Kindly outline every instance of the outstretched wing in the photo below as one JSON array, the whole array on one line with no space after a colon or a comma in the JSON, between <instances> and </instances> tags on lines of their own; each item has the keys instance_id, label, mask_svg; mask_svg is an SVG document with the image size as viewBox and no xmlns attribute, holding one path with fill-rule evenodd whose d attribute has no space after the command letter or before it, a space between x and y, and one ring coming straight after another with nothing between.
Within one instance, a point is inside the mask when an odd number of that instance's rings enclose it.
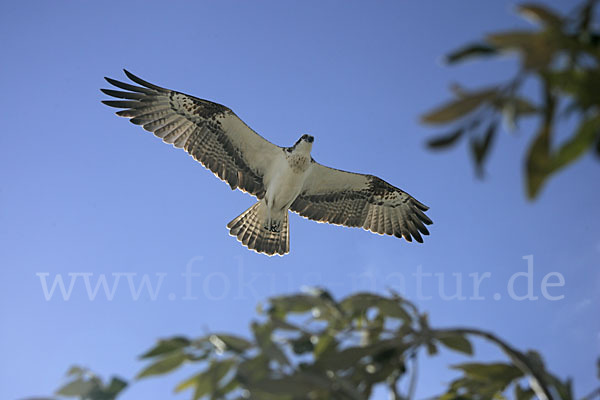
<instances>
[{"instance_id":1,"label":"outstretched wing","mask_svg":"<svg viewBox=\"0 0 600 400\"><path fill-rule=\"evenodd\" d=\"M423 213L429 208L410 195L375 176L352 173L330 168L314 162L312 166L301 193L290 207L291 210L305 217L313 220L351 227L361 227L374 233L392 235L412 241L413 236L417 242L423 242L421 234L429 235L426 225L432 224L432 220Z\"/></svg>"},{"instance_id":2,"label":"outstretched wing","mask_svg":"<svg viewBox=\"0 0 600 400\"><path fill-rule=\"evenodd\" d=\"M262 178L271 160L280 152L281 148L264 139L250 128L228 108L222 105L154 85L139 78L125 70L126 76L141 87L108 78L104 78L111 84L127 91L120 91L108 89L100 89L106 94L123 100L108 100L102 102L109 106L124 109L115 113L120 116L130 118L131 122L153 133L165 142L185 150L218 177L228 183L232 189L238 188L260 198L264 196L265 190Z\"/></svg>"}]
</instances>

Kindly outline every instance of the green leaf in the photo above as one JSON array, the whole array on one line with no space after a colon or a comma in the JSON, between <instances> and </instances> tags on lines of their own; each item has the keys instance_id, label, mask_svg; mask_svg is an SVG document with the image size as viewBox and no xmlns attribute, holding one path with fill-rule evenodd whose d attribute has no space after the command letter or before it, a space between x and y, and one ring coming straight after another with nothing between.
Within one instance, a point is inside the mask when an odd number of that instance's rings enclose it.
<instances>
[{"instance_id":1,"label":"green leaf","mask_svg":"<svg viewBox=\"0 0 600 400\"><path fill-rule=\"evenodd\" d=\"M109 384L104 391L104 392L112 398L114 398L122 391L126 388L128 384L126 381L122 379L117 377L113 377L110 382Z\"/></svg>"},{"instance_id":2,"label":"green leaf","mask_svg":"<svg viewBox=\"0 0 600 400\"><path fill-rule=\"evenodd\" d=\"M522 97L518 96L513 96L506 99L508 103L514 104L515 110L516 115L529 115L534 114L538 112L538 108L534 105L528 100Z\"/></svg>"},{"instance_id":3,"label":"green leaf","mask_svg":"<svg viewBox=\"0 0 600 400\"><path fill-rule=\"evenodd\" d=\"M386 318L382 311L380 309L374 318L368 320L367 329L366 335L362 336L361 340L364 344L368 344L375 343L379 340L384 330ZM404 323L403 326L407 326Z\"/></svg>"},{"instance_id":4,"label":"green leaf","mask_svg":"<svg viewBox=\"0 0 600 400\"><path fill-rule=\"evenodd\" d=\"M552 168L552 164L549 152L550 146L550 134L551 124L546 123L542 123L540 130L530 146L526 159L526 170L527 194L530 200L538 196L540 190L551 172Z\"/></svg>"},{"instance_id":5,"label":"green leaf","mask_svg":"<svg viewBox=\"0 0 600 400\"><path fill-rule=\"evenodd\" d=\"M88 380L84 380L82 377L68 383L57 390L56 395L71 397L79 397L83 398L96 388L97 384L95 382Z\"/></svg>"},{"instance_id":6,"label":"green leaf","mask_svg":"<svg viewBox=\"0 0 600 400\"><path fill-rule=\"evenodd\" d=\"M156 346L140 356L141 359L151 358L156 356L161 355L172 352L177 351L189 345L191 342L190 340L184 337L175 337L168 339L161 339Z\"/></svg>"},{"instance_id":7,"label":"green leaf","mask_svg":"<svg viewBox=\"0 0 600 400\"><path fill-rule=\"evenodd\" d=\"M76 375L77 376L81 376L88 372L87 370L79 366L72 366L68 371L66 375L68 376L72 376Z\"/></svg>"},{"instance_id":8,"label":"green leaf","mask_svg":"<svg viewBox=\"0 0 600 400\"><path fill-rule=\"evenodd\" d=\"M436 355L438 352L437 346L432 342L434 341L428 341L427 343L426 341L426 346L428 355L431 356Z\"/></svg>"},{"instance_id":9,"label":"green leaf","mask_svg":"<svg viewBox=\"0 0 600 400\"><path fill-rule=\"evenodd\" d=\"M199 380L204 376L204 372L199 373L195 374L194 375L178 383L174 390L176 393L195 387L198 383Z\"/></svg>"},{"instance_id":10,"label":"green leaf","mask_svg":"<svg viewBox=\"0 0 600 400\"><path fill-rule=\"evenodd\" d=\"M181 352L180 352L161 359L150 365L141 371L136 377L138 379L154 375L159 375L167 373L177 368L183 364L187 359L187 355Z\"/></svg>"},{"instance_id":11,"label":"green leaf","mask_svg":"<svg viewBox=\"0 0 600 400\"><path fill-rule=\"evenodd\" d=\"M525 50L530 47L533 41L532 38L539 34L531 31L509 31L506 32L491 34L487 36L488 41L494 45L501 48L512 48L516 49Z\"/></svg>"},{"instance_id":12,"label":"green leaf","mask_svg":"<svg viewBox=\"0 0 600 400\"><path fill-rule=\"evenodd\" d=\"M429 140L427 143L427 146L432 149L438 150L449 146L453 144L464 134L464 130L461 128L447 135L439 136Z\"/></svg>"},{"instance_id":13,"label":"green leaf","mask_svg":"<svg viewBox=\"0 0 600 400\"><path fill-rule=\"evenodd\" d=\"M552 170L555 171L560 169L573 162L581 156L594 145L594 142L600 134L600 115L592 118L584 120L581 122L575 134L567 141L563 144L557 152L552 155Z\"/></svg>"},{"instance_id":14,"label":"green leaf","mask_svg":"<svg viewBox=\"0 0 600 400\"><path fill-rule=\"evenodd\" d=\"M354 366L363 358L376 355L386 350L395 349L398 351L402 351L407 346L398 340L391 339L389 340L385 340L372 344L364 346L356 346L348 347L340 351L332 351L324 353L321 356L315 363L320 369L326 369L335 370L349 368Z\"/></svg>"},{"instance_id":15,"label":"green leaf","mask_svg":"<svg viewBox=\"0 0 600 400\"><path fill-rule=\"evenodd\" d=\"M218 390L216 397L215 395L214 397L218 399L225 398L224 394L225 395L239 388L240 388L240 383L236 376L233 376L230 380L222 385L221 386Z\"/></svg>"},{"instance_id":16,"label":"green leaf","mask_svg":"<svg viewBox=\"0 0 600 400\"><path fill-rule=\"evenodd\" d=\"M547 121L543 122L539 132L537 136L532 143L527 156L526 173L528 194L529 198L535 198L539 192L543 184L550 175L566 166L583 155L586 151L592 147L600 131L600 116L595 116L582 121L574 135L568 140L554 153L550 153L550 131L552 124ZM554 110L546 110L546 113L550 113Z\"/></svg>"},{"instance_id":17,"label":"green leaf","mask_svg":"<svg viewBox=\"0 0 600 400\"><path fill-rule=\"evenodd\" d=\"M515 398L517 400L530 400L535 394L535 392L530 388L524 389L517 383L515 386L514 390Z\"/></svg>"},{"instance_id":18,"label":"green leaf","mask_svg":"<svg viewBox=\"0 0 600 400\"><path fill-rule=\"evenodd\" d=\"M502 113L502 114L506 128L510 131L516 130L517 126L517 120L522 117L538 113L537 107L535 106L526 99L517 95L510 95L512 96L499 97L494 101L493 105L495 109Z\"/></svg>"},{"instance_id":19,"label":"green leaf","mask_svg":"<svg viewBox=\"0 0 600 400\"><path fill-rule=\"evenodd\" d=\"M175 391L177 393L191 388L195 388L193 399L197 399L209 394L217 392L222 388L221 382L222 380L236 363L235 359L227 359L219 361L213 361L209 367L204 371L189 378L181 382L176 386Z\"/></svg>"},{"instance_id":20,"label":"green leaf","mask_svg":"<svg viewBox=\"0 0 600 400\"><path fill-rule=\"evenodd\" d=\"M285 311L287 313L302 313L310 311L314 307L319 304L315 296L303 294L288 296L275 297L270 299L271 304L274 309L279 310Z\"/></svg>"},{"instance_id":21,"label":"green leaf","mask_svg":"<svg viewBox=\"0 0 600 400\"><path fill-rule=\"evenodd\" d=\"M314 347L313 353L316 360L322 355L330 351L334 351L337 345L337 341L335 340L334 336L328 333L324 333L319 336L317 343Z\"/></svg>"},{"instance_id":22,"label":"green leaf","mask_svg":"<svg viewBox=\"0 0 600 400\"><path fill-rule=\"evenodd\" d=\"M271 315L270 322L271 325L273 330L281 330L295 332L303 332L303 329L296 325L290 323L286 321L275 316Z\"/></svg>"},{"instance_id":23,"label":"green leaf","mask_svg":"<svg viewBox=\"0 0 600 400\"><path fill-rule=\"evenodd\" d=\"M548 67L554 54L558 50L555 38L549 35L545 32L519 31L510 31L490 35L486 38L490 43L500 49L509 50L518 50L521 54L523 58L523 66L527 69L536 69Z\"/></svg>"},{"instance_id":24,"label":"green leaf","mask_svg":"<svg viewBox=\"0 0 600 400\"><path fill-rule=\"evenodd\" d=\"M269 300L271 305L269 312L270 315L281 319L285 318L286 315L292 313L306 313L311 311L317 307L322 312L326 312L331 302L326 298L318 295L306 294L298 294L298 295L274 297Z\"/></svg>"},{"instance_id":25,"label":"green leaf","mask_svg":"<svg viewBox=\"0 0 600 400\"><path fill-rule=\"evenodd\" d=\"M518 12L523 16L535 22L540 22L548 26L557 27L562 26L563 22L563 18L543 5L537 4L522 4L517 7Z\"/></svg>"},{"instance_id":26,"label":"green leaf","mask_svg":"<svg viewBox=\"0 0 600 400\"><path fill-rule=\"evenodd\" d=\"M343 311L347 314L351 316L355 316L364 314L364 312L378 302L383 297L370 293L364 293L360 292L349 296L345 298L340 302L340 306Z\"/></svg>"},{"instance_id":27,"label":"green leaf","mask_svg":"<svg viewBox=\"0 0 600 400\"><path fill-rule=\"evenodd\" d=\"M222 351L229 350L233 351L237 353L242 353L252 347L252 343L245 339L237 336L224 334L214 334L209 336L209 340L213 345Z\"/></svg>"},{"instance_id":28,"label":"green leaf","mask_svg":"<svg viewBox=\"0 0 600 400\"><path fill-rule=\"evenodd\" d=\"M525 356L531 366L535 369L541 374L545 374L545 367L544 362L541 355L536 351L534 350L528 350L525 354Z\"/></svg>"},{"instance_id":29,"label":"green leaf","mask_svg":"<svg viewBox=\"0 0 600 400\"><path fill-rule=\"evenodd\" d=\"M461 394L466 398L493 399L502 398L501 393L513 382L523 377L523 374L520 369L511 364L499 363L486 364L478 363L466 363L453 366L451 368L463 370L464 376L452 382L449 393Z\"/></svg>"},{"instance_id":30,"label":"green leaf","mask_svg":"<svg viewBox=\"0 0 600 400\"><path fill-rule=\"evenodd\" d=\"M325 399L336 398L349 400L354 399L359 400L364 398L352 383L339 376L334 378L326 374L320 372L306 371L297 371L290 375L266 378L252 382L246 387L250 390L252 398L265 399L271 399L267 395L277 395L272 399L307 399L305 398Z\"/></svg>"},{"instance_id":31,"label":"green leaf","mask_svg":"<svg viewBox=\"0 0 600 400\"><path fill-rule=\"evenodd\" d=\"M523 376L523 372L518 368L512 364L498 363L483 364L481 363L464 363L462 364L454 365L450 368L462 370L470 379L489 381L495 381L504 386L507 386L510 382Z\"/></svg>"},{"instance_id":32,"label":"green leaf","mask_svg":"<svg viewBox=\"0 0 600 400\"><path fill-rule=\"evenodd\" d=\"M479 140L475 138L471 138L471 148L476 167L479 175L483 174L483 164L486 158L489 153L490 147L496 133L497 123L496 121L493 121L488 127L482 139Z\"/></svg>"},{"instance_id":33,"label":"green leaf","mask_svg":"<svg viewBox=\"0 0 600 400\"><path fill-rule=\"evenodd\" d=\"M240 382L245 383L262 379L269 373L269 367L270 359L263 354L259 354L258 356L242 361L239 365L237 371L237 378Z\"/></svg>"},{"instance_id":34,"label":"green leaf","mask_svg":"<svg viewBox=\"0 0 600 400\"><path fill-rule=\"evenodd\" d=\"M272 332L272 327L267 323L262 325L255 322L251 325L255 336L256 342L261 349L264 354L270 359L276 361L282 365L290 365L289 361L282 350L279 347L271 338Z\"/></svg>"},{"instance_id":35,"label":"green leaf","mask_svg":"<svg viewBox=\"0 0 600 400\"><path fill-rule=\"evenodd\" d=\"M211 379L203 372L195 375L179 383L176 387L174 391L179 392L189 389L194 388L194 393L192 399L195 400L202 398L202 397L210 394L215 388L213 387Z\"/></svg>"},{"instance_id":36,"label":"green leaf","mask_svg":"<svg viewBox=\"0 0 600 400\"><path fill-rule=\"evenodd\" d=\"M453 350L461 352L469 355L473 355L473 348L471 342L463 335L456 334L458 335L452 335L440 337L437 337L437 340L447 347Z\"/></svg>"},{"instance_id":37,"label":"green leaf","mask_svg":"<svg viewBox=\"0 0 600 400\"><path fill-rule=\"evenodd\" d=\"M534 114L538 112L538 108L534 105L528 100L524 98L517 95L502 97L498 97L494 103L495 108L500 111L505 111L506 108L512 108L515 115L529 115Z\"/></svg>"},{"instance_id":38,"label":"green leaf","mask_svg":"<svg viewBox=\"0 0 600 400\"><path fill-rule=\"evenodd\" d=\"M567 378L564 382L559 379L551 374L547 374L546 377L552 384L555 388L558 393L561 400L573 400L573 394L572 383L571 379Z\"/></svg>"},{"instance_id":39,"label":"green leaf","mask_svg":"<svg viewBox=\"0 0 600 400\"><path fill-rule=\"evenodd\" d=\"M274 395L278 395L291 396L288 398L311 398L306 396L316 388L308 382L302 381L296 377L284 377L277 379L265 379L254 382L249 386L252 393L256 390ZM256 396L257 398L261 398L261 396Z\"/></svg>"},{"instance_id":40,"label":"green leaf","mask_svg":"<svg viewBox=\"0 0 600 400\"><path fill-rule=\"evenodd\" d=\"M422 116L420 120L424 123L435 124L442 124L450 122L462 117L476 109L483 104L492 100L497 96L497 91L494 87L493 89L486 89L475 92L472 92L465 96L444 104Z\"/></svg>"},{"instance_id":41,"label":"green leaf","mask_svg":"<svg viewBox=\"0 0 600 400\"><path fill-rule=\"evenodd\" d=\"M388 317L405 320L404 321L409 324L412 320L409 313L405 309L403 306L404 302L400 299L392 299L368 293L359 293L346 297L340 304L341 309L352 317L362 316L368 309L373 308L379 309L381 313Z\"/></svg>"},{"instance_id":42,"label":"green leaf","mask_svg":"<svg viewBox=\"0 0 600 400\"><path fill-rule=\"evenodd\" d=\"M489 56L497 54L496 48L488 44L482 43L477 43L473 44L470 44L460 48L452 52L445 57L445 63L452 64L458 62L463 61L467 59L476 57Z\"/></svg>"},{"instance_id":43,"label":"green leaf","mask_svg":"<svg viewBox=\"0 0 600 400\"><path fill-rule=\"evenodd\" d=\"M405 323L410 324L412 321L411 315L407 312L399 301L386 298L381 298L376 304L376 306L384 316L403 320Z\"/></svg>"},{"instance_id":44,"label":"green leaf","mask_svg":"<svg viewBox=\"0 0 600 400\"><path fill-rule=\"evenodd\" d=\"M546 72L544 77L550 85L573 97L576 105L582 110L586 110L594 106L600 106L600 71L597 69L567 69L565 70Z\"/></svg>"}]
</instances>

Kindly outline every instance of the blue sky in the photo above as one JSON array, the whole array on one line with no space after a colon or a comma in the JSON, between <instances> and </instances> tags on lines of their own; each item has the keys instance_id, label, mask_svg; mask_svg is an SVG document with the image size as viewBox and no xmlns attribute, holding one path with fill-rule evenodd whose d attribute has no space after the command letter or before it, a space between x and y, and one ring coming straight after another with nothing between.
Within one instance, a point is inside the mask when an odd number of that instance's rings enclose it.
<instances>
[{"instance_id":1,"label":"blue sky","mask_svg":"<svg viewBox=\"0 0 600 400\"><path fill-rule=\"evenodd\" d=\"M199 336L211 330L246 334L257 303L273 295L298 291L302 286L327 286L337 297L359 290L399 289L426 311L435 326L477 326L494 331L518 347L540 349L552 371L573 377L579 397L597 385L594 362L600 351L600 270L600 206L597 179L599 164L590 154L551 181L535 204L524 200L521 163L532 123L513 135L504 132L496 143L483 182L476 180L464 146L437 155L425 149L424 140L438 132L418 124L418 116L449 97L448 84L456 81L475 87L509 77L515 69L514 57L447 68L438 61L447 52L490 31L530 26L514 15L513 1L458 0L451 2L261 2L1 2L0 7L0 43L2 47L0 165L0 312L3 328L0 332L0 398L12 399L53 393L71 364L85 365L105 376L114 373L129 379L144 366L136 358L158 338L178 334ZM151 82L225 104L268 140L280 145L292 145L303 132L314 135L313 157L321 163L343 169L375 174L400 187L431 207L432 233L422 245L351 229L313 223L291 214L291 254L270 258L250 252L227 234L225 224L254 203L250 196L230 189L183 152L166 145L101 104L104 75L123 80L122 67ZM445 367L463 358L447 354L422 362L419 396L435 395L452 376ZM169 377L138 382L122 398L187 398L189 394L171 395L175 382L192 372L186 368ZM533 256L533 300L516 301L509 296L507 286L513 274L527 271L529 254ZM75 278L72 294L66 301L57 290L47 301L41 282L61 275L68 287L70 273ZM118 274L120 280L111 301L102 290L90 301L85 288L85 276L93 287L103 273L111 285ZM549 288L549 295L565 297L549 301L540 292L543 277L556 271L564 276L564 286ZM465 300L445 300L437 288L440 278L448 295L456 289L454 274L460 274ZM145 275L155 288L162 278L155 300L145 289L135 300L127 279L137 288ZM481 300L474 300L470 273L491 274L481 285ZM479 341L476 349L487 359L499 356ZM423 278L422 294L417 289L417 271L439 275ZM188 267L198 274L187 288L183 275ZM516 278L516 294L526 293L526 278ZM553 1L558 10L570 9L573 1Z\"/></svg>"}]
</instances>

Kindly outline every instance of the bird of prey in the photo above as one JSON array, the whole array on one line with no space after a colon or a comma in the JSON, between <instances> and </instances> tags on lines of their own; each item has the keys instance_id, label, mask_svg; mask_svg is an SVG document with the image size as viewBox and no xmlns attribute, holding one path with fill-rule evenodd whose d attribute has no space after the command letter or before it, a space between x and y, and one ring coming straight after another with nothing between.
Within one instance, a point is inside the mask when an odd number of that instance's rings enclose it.
<instances>
[{"instance_id":1,"label":"bird of prey","mask_svg":"<svg viewBox=\"0 0 600 400\"><path fill-rule=\"evenodd\" d=\"M182 148L219 178L228 183L232 190L237 188L256 197L259 201L227 224L230 234L251 250L269 255L289 253L289 234L288 209L312 220L351 227L361 227L372 232L422 242L422 235L429 235L426 225L433 223L424 212L429 208L400 189L375 176L348 172L321 165L310 156L314 138L307 134L302 135L292 147L280 147L266 140L250 128L230 109L222 105L151 84L124 70L127 77L137 85L106 78L107 82L123 90L101 89L103 93L122 100L104 100L103 104L122 109L115 114L126 118L177 148Z\"/></svg>"}]
</instances>

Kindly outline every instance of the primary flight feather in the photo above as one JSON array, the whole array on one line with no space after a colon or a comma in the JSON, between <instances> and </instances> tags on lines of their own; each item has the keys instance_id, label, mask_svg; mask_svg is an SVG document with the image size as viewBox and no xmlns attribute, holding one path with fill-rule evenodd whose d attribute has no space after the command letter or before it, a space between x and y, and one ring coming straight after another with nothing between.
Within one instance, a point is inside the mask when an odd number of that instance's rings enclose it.
<instances>
[{"instance_id":1,"label":"primary flight feather","mask_svg":"<svg viewBox=\"0 0 600 400\"><path fill-rule=\"evenodd\" d=\"M115 114L126 118L178 148L182 148L234 189L238 188L257 197L258 202L228 224L229 232L249 249L269 255L289 253L289 234L288 209L312 220L351 227L361 227L374 233L392 235L410 241L422 242L422 235L429 235L426 225L433 223L424 212L429 209L410 195L375 176L353 173L330 168L317 163L310 155L314 138L305 134L291 147L276 146L256 133L229 109L225 106L151 84L125 70L127 77L139 86L105 78L112 85L123 90L101 89L105 94L123 100L105 100L103 104L122 109Z\"/></svg>"}]
</instances>

